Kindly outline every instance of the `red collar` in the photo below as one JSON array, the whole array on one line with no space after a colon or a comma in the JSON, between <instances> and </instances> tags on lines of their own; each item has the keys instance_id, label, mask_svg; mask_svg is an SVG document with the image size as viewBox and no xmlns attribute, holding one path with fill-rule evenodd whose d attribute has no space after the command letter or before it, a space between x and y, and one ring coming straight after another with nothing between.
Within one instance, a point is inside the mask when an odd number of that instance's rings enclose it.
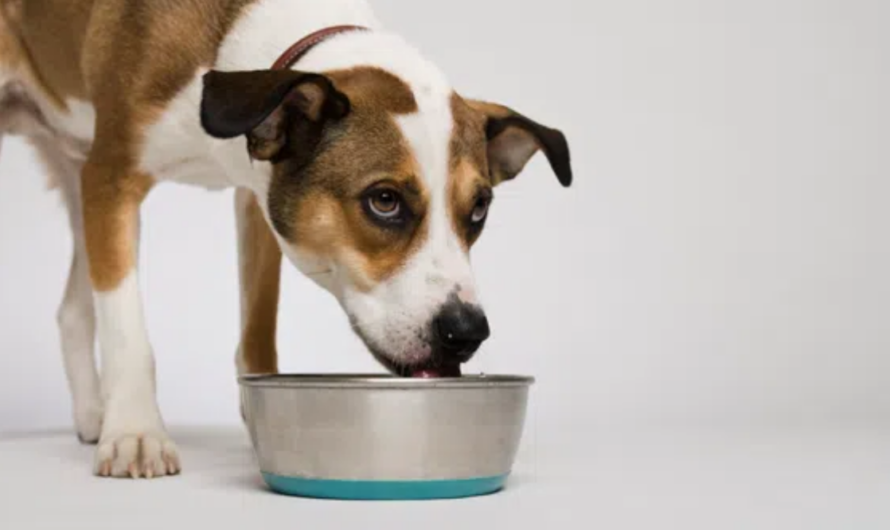
<instances>
[{"instance_id":1,"label":"red collar","mask_svg":"<svg viewBox=\"0 0 890 530\"><path fill-rule=\"evenodd\" d=\"M306 36L287 49L273 64L272 69L284 69L289 68L298 60L314 47L330 37L345 32L356 30L368 30L362 26L344 25L332 26L318 30Z\"/></svg>"}]
</instances>

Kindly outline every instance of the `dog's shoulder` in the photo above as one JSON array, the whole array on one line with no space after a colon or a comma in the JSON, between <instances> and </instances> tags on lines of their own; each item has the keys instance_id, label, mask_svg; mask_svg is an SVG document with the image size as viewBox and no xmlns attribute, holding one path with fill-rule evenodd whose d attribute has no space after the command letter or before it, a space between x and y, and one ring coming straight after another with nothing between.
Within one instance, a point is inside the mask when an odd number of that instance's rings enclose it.
<instances>
[{"instance_id":1,"label":"dog's shoulder","mask_svg":"<svg viewBox=\"0 0 890 530\"><path fill-rule=\"evenodd\" d=\"M175 2L145 2L141 0L96 0L88 30L85 35L81 63L86 84L94 99L101 100L125 92L128 100L140 100L144 103L168 101L189 82L198 68L211 65L215 62L220 45L244 11L261 0L183 0Z\"/></svg>"}]
</instances>

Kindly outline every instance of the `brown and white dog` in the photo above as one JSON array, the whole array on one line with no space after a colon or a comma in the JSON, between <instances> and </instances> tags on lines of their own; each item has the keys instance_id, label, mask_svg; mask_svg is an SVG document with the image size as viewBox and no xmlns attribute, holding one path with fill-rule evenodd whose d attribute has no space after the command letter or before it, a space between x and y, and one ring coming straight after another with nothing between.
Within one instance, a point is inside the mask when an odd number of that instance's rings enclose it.
<instances>
[{"instance_id":1,"label":"brown and white dog","mask_svg":"<svg viewBox=\"0 0 890 530\"><path fill-rule=\"evenodd\" d=\"M269 373L278 370L274 341L281 256L336 297L369 350L389 370L400 375L453 376L490 333L476 294L468 254L483 228L495 186L516 176L536 152L543 151L562 186L572 181L567 142L561 132L537 123L507 107L462 97L448 83L443 74L400 37L382 28L363 0L0 0L0 134L24 135L37 150L54 184L66 199L75 248L67 287L58 315L64 359L78 435L85 442L98 442L93 472L102 476L156 477L180 472L180 461L156 403L153 354L145 327L136 270L140 205L153 186L169 180L214 189L235 188L241 287L242 335L237 354L238 373ZM101 354L101 378L93 356L96 338ZM345 24L362 28L325 31Z\"/></svg>"}]
</instances>

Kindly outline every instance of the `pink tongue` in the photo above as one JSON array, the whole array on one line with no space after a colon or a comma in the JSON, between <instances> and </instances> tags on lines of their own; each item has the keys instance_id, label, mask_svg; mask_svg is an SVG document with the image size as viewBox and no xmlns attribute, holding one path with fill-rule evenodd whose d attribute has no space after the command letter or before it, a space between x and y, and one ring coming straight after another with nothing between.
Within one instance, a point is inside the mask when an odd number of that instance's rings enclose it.
<instances>
[{"instance_id":1,"label":"pink tongue","mask_svg":"<svg viewBox=\"0 0 890 530\"><path fill-rule=\"evenodd\" d=\"M455 377L460 377L461 373L460 366L456 365L452 367L446 367L434 369L430 368L426 368L415 371L410 376L414 378L432 378Z\"/></svg>"},{"instance_id":2,"label":"pink tongue","mask_svg":"<svg viewBox=\"0 0 890 530\"><path fill-rule=\"evenodd\" d=\"M422 369L412 373L412 378L437 378L442 377L437 370L427 369Z\"/></svg>"}]
</instances>

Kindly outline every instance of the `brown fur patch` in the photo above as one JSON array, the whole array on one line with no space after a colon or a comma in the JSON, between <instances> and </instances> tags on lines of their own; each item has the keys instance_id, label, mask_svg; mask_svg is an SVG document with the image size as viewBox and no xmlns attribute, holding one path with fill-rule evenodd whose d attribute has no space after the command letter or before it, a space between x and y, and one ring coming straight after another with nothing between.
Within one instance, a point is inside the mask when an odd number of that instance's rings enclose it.
<instances>
[{"instance_id":1,"label":"brown fur patch","mask_svg":"<svg viewBox=\"0 0 890 530\"><path fill-rule=\"evenodd\" d=\"M483 176L488 174L486 151L488 146L485 131L486 117L475 110L462 98L454 92L451 97L451 106L453 125L450 147L450 169L454 170L464 161L472 163Z\"/></svg>"},{"instance_id":2,"label":"brown fur patch","mask_svg":"<svg viewBox=\"0 0 890 530\"><path fill-rule=\"evenodd\" d=\"M55 99L60 100L69 97L85 100L88 98L81 69L81 53L94 0L6 0L8 8L17 10L18 33L23 46L32 62L36 65L40 76L45 82L45 86Z\"/></svg>"},{"instance_id":3,"label":"brown fur patch","mask_svg":"<svg viewBox=\"0 0 890 530\"><path fill-rule=\"evenodd\" d=\"M408 85L394 75L376 67L356 67L350 69L326 72L325 75L331 79L337 88L347 94L352 102L362 108L374 108L386 111L394 115L407 114L416 112L418 108L413 93Z\"/></svg>"},{"instance_id":4,"label":"brown fur patch","mask_svg":"<svg viewBox=\"0 0 890 530\"><path fill-rule=\"evenodd\" d=\"M253 195L246 190L236 190L236 215L238 226L239 272L241 284L242 331L239 352L239 366L245 374L278 373L276 336L282 255L277 242L271 232Z\"/></svg>"},{"instance_id":5,"label":"brown fur patch","mask_svg":"<svg viewBox=\"0 0 890 530\"><path fill-rule=\"evenodd\" d=\"M227 30L246 6L255 0L185 0L178 2L144 2L137 0L79 1L80 9L91 6L88 26L69 26L63 42L77 50L79 55L72 63L82 66L79 81L75 73L59 74L51 88L65 95L87 94L96 111L95 140L83 173L84 221L93 286L100 291L114 289L135 264L136 248L135 230L140 204L152 186L152 177L135 171L145 128L157 118L167 102L190 81L199 66L210 65ZM37 64L41 72L52 69L61 58L44 51L44 57ZM40 0L44 11L62 11L65 0ZM23 20L23 33L39 31L35 21ZM45 35L38 39L47 45L58 45L58 41Z\"/></svg>"},{"instance_id":6,"label":"brown fur patch","mask_svg":"<svg viewBox=\"0 0 890 530\"><path fill-rule=\"evenodd\" d=\"M491 186L490 181L480 169L478 165L466 157L458 160L455 167L450 171L447 189L447 194L449 207L448 212L452 225L462 244L465 251L469 251L480 235L480 231L474 228L470 220L473 211L481 193L490 193Z\"/></svg>"},{"instance_id":7,"label":"brown fur patch","mask_svg":"<svg viewBox=\"0 0 890 530\"><path fill-rule=\"evenodd\" d=\"M175 2L143 2L136 0L105 0L95 4L88 32L84 40L82 62L85 87L94 103L97 116L97 146L98 150L111 149L105 142L133 150L141 141L141 131L158 116L167 102L191 80L199 66L210 66L226 33L242 11L256 0L190 0Z\"/></svg>"},{"instance_id":8,"label":"brown fur patch","mask_svg":"<svg viewBox=\"0 0 890 530\"><path fill-rule=\"evenodd\" d=\"M23 0L0 0L0 61L4 70L11 72L27 86L41 91L53 105L60 109L65 109L66 105L50 88L46 80L42 78L21 39L20 28L22 5Z\"/></svg>"},{"instance_id":9,"label":"brown fur patch","mask_svg":"<svg viewBox=\"0 0 890 530\"><path fill-rule=\"evenodd\" d=\"M396 272L424 241L426 234L426 213L429 199L415 172L394 166L386 181L386 186L399 192L414 214L404 227L396 229L378 226L369 218L362 205L360 196L366 187L375 184L378 174L372 174L353 179L348 183L340 183L331 187L322 181L309 186L294 202L294 241L303 249L314 255L331 258L344 267L351 283L360 290L367 291ZM410 160L405 160L405 168L412 167Z\"/></svg>"},{"instance_id":10,"label":"brown fur patch","mask_svg":"<svg viewBox=\"0 0 890 530\"><path fill-rule=\"evenodd\" d=\"M90 265L90 274L94 289L98 291L114 290L135 265L139 212L139 207L152 186L152 180L146 175L135 172L119 172L112 166L98 165L88 160L82 172L82 193L85 241Z\"/></svg>"},{"instance_id":11,"label":"brown fur patch","mask_svg":"<svg viewBox=\"0 0 890 530\"><path fill-rule=\"evenodd\" d=\"M451 222L467 252L478 238L479 232L471 228L469 218L478 198L480 191L491 187L487 162L487 142L485 132L485 118L468 105L456 92L451 98L451 105L453 125L449 157L449 173L447 191Z\"/></svg>"},{"instance_id":12,"label":"brown fur patch","mask_svg":"<svg viewBox=\"0 0 890 530\"><path fill-rule=\"evenodd\" d=\"M410 88L395 76L379 69L363 67L325 73L350 100L351 112L345 119L331 124L304 167L288 159L276 166L269 195L269 210L275 226L281 235L314 255L329 257L344 266L353 284L366 291L397 271L424 241L426 232L425 214L428 202L427 192L419 178L419 168L394 119L396 115L414 112L417 106ZM362 205L362 195L369 186L385 183L403 197L413 213L412 218L402 229L384 228L370 220Z\"/></svg>"}]
</instances>

